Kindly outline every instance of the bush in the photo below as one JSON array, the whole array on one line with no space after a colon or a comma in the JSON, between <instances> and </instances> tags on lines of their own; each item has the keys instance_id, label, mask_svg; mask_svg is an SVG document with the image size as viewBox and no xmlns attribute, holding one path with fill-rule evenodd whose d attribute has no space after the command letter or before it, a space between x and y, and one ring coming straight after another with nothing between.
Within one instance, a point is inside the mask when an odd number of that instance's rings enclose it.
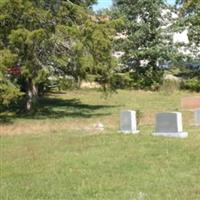
<instances>
[{"instance_id":1,"label":"bush","mask_svg":"<svg viewBox=\"0 0 200 200\"><path fill-rule=\"evenodd\" d=\"M193 78L182 82L181 85L181 89L184 89L197 92L200 92L200 79L196 78Z\"/></svg>"},{"instance_id":2,"label":"bush","mask_svg":"<svg viewBox=\"0 0 200 200\"><path fill-rule=\"evenodd\" d=\"M133 80L130 78L129 73L118 73L114 74L114 75L112 79L112 84L113 88L120 89L126 89L131 87L132 83Z\"/></svg>"},{"instance_id":3,"label":"bush","mask_svg":"<svg viewBox=\"0 0 200 200\"><path fill-rule=\"evenodd\" d=\"M75 83L74 79L64 78L60 78L58 82L58 89L61 90L66 90L71 89L76 87L76 83Z\"/></svg>"},{"instance_id":4,"label":"bush","mask_svg":"<svg viewBox=\"0 0 200 200\"><path fill-rule=\"evenodd\" d=\"M160 88L163 82L163 70L153 67L150 66L146 67L141 67L134 72L132 72L130 76L131 76L132 82L132 87L136 89L145 89L154 91L158 91Z\"/></svg>"}]
</instances>

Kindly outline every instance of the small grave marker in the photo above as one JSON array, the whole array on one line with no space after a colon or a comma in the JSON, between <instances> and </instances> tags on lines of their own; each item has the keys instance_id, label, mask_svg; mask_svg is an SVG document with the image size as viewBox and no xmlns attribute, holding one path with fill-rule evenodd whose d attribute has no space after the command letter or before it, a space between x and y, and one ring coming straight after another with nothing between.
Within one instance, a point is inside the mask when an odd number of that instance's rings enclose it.
<instances>
[{"instance_id":1,"label":"small grave marker","mask_svg":"<svg viewBox=\"0 0 200 200\"><path fill-rule=\"evenodd\" d=\"M136 134L140 132L137 129L137 124L136 111L130 110L125 111L121 112L120 117L120 132L124 133L125 134L130 134L128 133Z\"/></svg>"}]
</instances>

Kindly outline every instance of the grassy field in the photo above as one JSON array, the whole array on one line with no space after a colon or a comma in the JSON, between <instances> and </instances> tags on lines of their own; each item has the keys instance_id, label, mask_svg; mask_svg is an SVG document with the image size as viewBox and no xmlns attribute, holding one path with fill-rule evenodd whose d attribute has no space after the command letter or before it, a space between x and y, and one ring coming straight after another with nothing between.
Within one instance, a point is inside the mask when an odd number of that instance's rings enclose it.
<instances>
[{"instance_id":1,"label":"grassy field","mask_svg":"<svg viewBox=\"0 0 200 200\"><path fill-rule=\"evenodd\" d=\"M61 94L53 94L40 102L40 108L34 116L17 115L10 113L5 122L0 125L0 199L19 200L59 200L72 199L83 200L87 199L110 200L160 200L200 200L200 127L192 126L193 118L192 112L181 110L180 105L180 97L198 94L178 92L170 94L139 91L121 91L105 99L102 94L94 90L82 90L80 91L72 91ZM189 132L189 137L185 139L175 139L159 137L153 137L155 113L162 111L182 111L184 119L184 130ZM139 127L141 131L139 135L123 135L118 133L119 125L119 112L125 109L132 109L139 110L142 114ZM105 124L105 129L102 133L95 129L95 124L99 122Z\"/></svg>"}]
</instances>

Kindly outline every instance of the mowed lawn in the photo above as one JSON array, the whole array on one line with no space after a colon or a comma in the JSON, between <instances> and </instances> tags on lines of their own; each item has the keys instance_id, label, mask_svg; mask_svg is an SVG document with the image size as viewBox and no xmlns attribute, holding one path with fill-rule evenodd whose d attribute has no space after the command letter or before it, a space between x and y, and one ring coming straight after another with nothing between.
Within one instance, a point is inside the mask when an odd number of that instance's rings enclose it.
<instances>
[{"instance_id":1,"label":"mowed lawn","mask_svg":"<svg viewBox=\"0 0 200 200\"><path fill-rule=\"evenodd\" d=\"M198 95L194 93L177 92L170 94L139 91L121 91L105 99L101 93L94 90L77 90L59 94L52 94L46 99L41 100L38 112L32 116L16 115L9 113L6 121L0 125L0 199L5 200L69 200L73 199L82 200L130 200L200 200L200 127L193 126L193 112L181 110L180 99L184 96ZM151 135L154 130L155 113L164 111L182 111L184 120L184 130L189 132L188 139L182 139L155 137ZM139 110L142 114L139 127L140 135L123 135L118 133L119 125L119 112L125 109L132 109ZM95 129L95 125L100 122L104 124L105 130L101 132Z\"/></svg>"}]
</instances>

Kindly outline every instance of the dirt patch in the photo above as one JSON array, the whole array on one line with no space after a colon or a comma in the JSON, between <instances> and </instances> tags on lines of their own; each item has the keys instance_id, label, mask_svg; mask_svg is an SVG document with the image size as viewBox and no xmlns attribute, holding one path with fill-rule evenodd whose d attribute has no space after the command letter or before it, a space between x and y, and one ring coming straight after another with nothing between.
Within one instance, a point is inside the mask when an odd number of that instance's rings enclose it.
<instances>
[{"instance_id":1,"label":"dirt patch","mask_svg":"<svg viewBox=\"0 0 200 200\"><path fill-rule=\"evenodd\" d=\"M46 120L40 121L34 121L16 122L12 124L1 124L0 127L0 136L8 135L12 135L33 134L50 133L69 132L87 132L87 134L95 134L99 133L104 132L104 130L108 130L113 129L114 124L108 125L110 124L106 122L98 119L82 120L78 119L80 120L64 120L44 121ZM103 131L100 125L99 127L99 122L100 123L104 124L103 125Z\"/></svg>"},{"instance_id":2,"label":"dirt patch","mask_svg":"<svg viewBox=\"0 0 200 200\"><path fill-rule=\"evenodd\" d=\"M94 82L86 82L84 80L81 84L81 88L83 89L84 88L88 88L90 89L95 88L100 88L101 87L98 83Z\"/></svg>"},{"instance_id":3,"label":"dirt patch","mask_svg":"<svg viewBox=\"0 0 200 200\"><path fill-rule=\"evenodd\" d=\"M119 125L120 121L118 113L113 115L100 118L86 119L58 120L35 120L19 121L12 124L0 124L0 136L9 135L23 135L32 134L51 133L68 132L82 132L85 134L95 134L111 132L118 131L119 129ZM147 114L142 117L140 121L140 125L153 124L154 122L154 115L152 114ZM100 125L101 123L103 126L103 131Z\"/></svg>"}]
</instances>

